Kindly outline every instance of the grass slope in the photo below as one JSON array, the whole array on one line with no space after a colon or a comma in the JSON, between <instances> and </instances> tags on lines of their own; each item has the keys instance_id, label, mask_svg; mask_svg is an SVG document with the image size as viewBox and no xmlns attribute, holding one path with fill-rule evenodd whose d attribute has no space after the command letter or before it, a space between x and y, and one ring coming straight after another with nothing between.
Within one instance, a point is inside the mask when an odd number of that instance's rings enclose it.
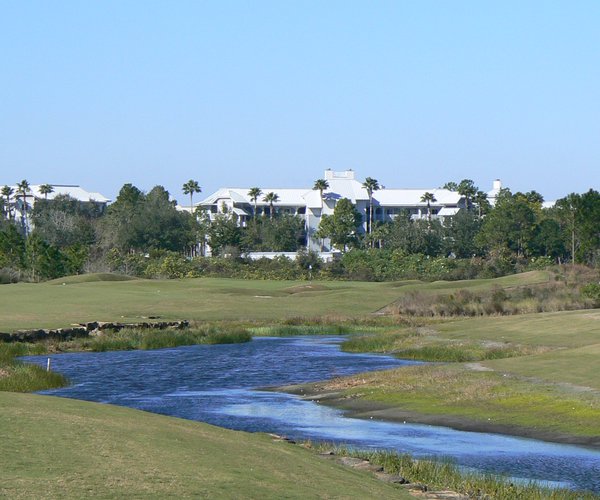
<instances>
[{"instance_id":1,"label":"grass slope","mask_svg":"<svg viewBox=\"0 0 600 500\"><path fill-rule=\"evenodd\" d=\"M24 394L0 393L0 439L2 443L0 497L17 498L242 498L411 498L407 493L377 480L367 473L348 469L323 459L300 447L274 441L266 435L230 431L205 424L157 415L124 408L65 399Z\"/></svg>"},{"instance_id":2,"label":"grass slope","mask_svg":"<svg viewBox=\"0 0 600 500\"><path fill-rule=\"evenodd\" d=\"M270 281L209 278L178 280L140 280L114 281L112 276L96 275L66 278L47 283L33 284L22 283L0 286L0 302L4 306L0 320L0 331L40 327L59 327L86 321L139 321L141 317L158 316L164 319L217 320L272 320L296 317L344 316L357 317L375 312L393 302L401 295L416 289L433 293L467 288L475 290L490 289L495 286L510 287L547 281L549 274L542 272L531 272L497 279L431 283L409 282L386 283L348 282L324 282L311 284L299 281Z\"/></svg>"},{"instance_id":3,"label":"grass slope","mask_svg":"<svg viewBox=\"0 0 600 500\"><path fill-rule=\"evenodd\" d=\"M597 368L600 357L600 310L585 310L553 313L530 314L520 316L485 318L477 318L438 324L435 328L442 337L457 340L487 340L537 346L549 346L551 351L536 355L486 361L481 364L497 371L507 372L557 383L564 382L580 385L600 390L600 375Z\"/></svg>"}]
</instances>

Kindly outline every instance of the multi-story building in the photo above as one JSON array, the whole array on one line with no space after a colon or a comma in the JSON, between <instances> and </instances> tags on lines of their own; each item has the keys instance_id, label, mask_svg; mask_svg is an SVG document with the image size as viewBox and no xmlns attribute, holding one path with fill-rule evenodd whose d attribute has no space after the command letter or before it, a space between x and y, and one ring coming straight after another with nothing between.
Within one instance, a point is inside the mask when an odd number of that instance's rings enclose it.
<instances>
[{"instance_id":1,"label":"multi-story building","mask_svg":"<svg viewBox=\"0 0 600 500\"><path fill-rule=\"evenodd\" d=\"M3 205L6 215L10 210L10 215L17 221L22 220L26 228L29 224L29 219L24 216L31 212L37 200L44 199L51 200L61 195L67 195L81 203L89 203L98 205L103 211L111 200L99 193L95 192L89 192L77 185L69 185L51 184L52 192L45 194L39 189L44 185L30 185L24 197L19 191L17 185L8 185L12 190L9 206L5 198Z\"/></svg>"},{"instance_id":2,"label":"multi-story building","mask_svg":"<svg viewBox=\"0 0 600 500\"><path fill-rule=\"evenodd\" d=\"M254 216L255 206L258 215L269 214L270 204L262 199L269 192L277 193L278 199L273 205L275 212L301 216L305 219L308 238L308 246L311 250L322 251L331 251L330 241L317 239L314 235L324 214L332 214L338 200L345 198L349 199L363 217L362 232L366 231L369 219L369 196L362 183L357 180L354 170L349 170L338 172L326 169L324 177L328 185L322 197L319 191L309 188L290 189L274 188L261 188L262 194L256 201L250 198L250 188L222 188L197 204L202 207L213 217L222 212L235 213L241 225L245 225ZM442 218L454 216L464 205L464 199L459 193L445 189L436 188L428 189L393 189L382 187L373 193L373 222L384 222L391 221L403 211L408 211L413 218L426 218L428 214L428 204L422 200L425 193L433 194L434 201L430 201L431 218Z\"/></svg>"}]
</instances>

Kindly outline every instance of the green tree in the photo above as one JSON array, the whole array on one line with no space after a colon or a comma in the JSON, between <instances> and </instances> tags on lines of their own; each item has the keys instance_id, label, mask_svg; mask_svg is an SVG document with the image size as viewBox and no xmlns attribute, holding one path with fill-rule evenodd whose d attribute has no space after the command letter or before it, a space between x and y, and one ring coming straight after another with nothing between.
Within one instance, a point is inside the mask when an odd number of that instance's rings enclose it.
<instances>
[{"instance_id":1,"label":"green tree","mask_svg":"<svg viewBox=\"0 0 600 500\"><path fill-rule=\"evenodd\" d=\"M426 203L427 203L427 217L429 225L431 224L431 203L433 203L437 202L437 199L436 199L434 194L430 192L426 192L421 196L420 201Z\"/></svg>"},{"instance_id":2,"label":"green tree","mask_svg":"<svg viewBox=\"0 0 600 500\"><path fill-rule=\"evenodd\" d=\"M11 196L14 194L14 190L11 186L4 185L1 191L2 196L4 197L5 203L3 203L3 209L8 219L11 219L12 217Z\"/></svg>"},{"instance_id":3,"label":"green tree","mask_svg":"<svg viewBox=\"0 0 600 500\"><path fill-rule=\"evenodd\" d=\"M208 240L213 254L218 255L222 253L225 248L232 248L242 249L242 231L238 223L238 216L232 213L218 213L211 223L208 232Z\"/></svg>"},{"instance_id":4,"label":"green tree","mask_svg":"<svg viewBox=\"0 0 600 500\"><path fill-rule=\"evenodd\" d=\"M332 216L326 215L322 216L316 235L320 238L329 238L334 246L345 251L351 246L355 246L358 242L358 230L362 221L362 217L348 198L343 198L337 202Z\"/></svg>"},{"instance_id":5,"label":"green tree","mask_svg":"<svg viewBox=\"0 0 600 500\"><path fill-rule=\"evenodd\" d=\"M44 184L39 187L39 190L40 194L44 195L44 197L47 201L48 195L54 192L54 188L52 185L48 184Z\"/></svg>"},{"instance_id":6,"label":"green tree","mask_svg":"<svg viewBox=\"0 0 600 500\"><path fill-rule=\"evenodd\" d=\"M194 180L190 179L189 181L183 184L182 189L183 193L190 196L190 213L193 212L193 195L202 192L198 182Z\"/></svg>"},{"instance_id":7,"label":"green tree","mask_svg":"<svg viewBox=\"0 0 600 500\"><path fill-rule=\"evenodd\" d=\"M534 234L537 221L535 202L531 203L527 198L520 193L513 195L507 190L502 190L498 196L495 207L484 219L481 231L478 235L478 241L484 246L489 249L504 247L516 253L517 257L528 256L528 250Z\"/></svg>"},{"instance_id":8,"label":"green tree","mask_svg":"<svg viewBox=\"0 0 600 500\"><path fill-rule=\"evenodd\" d=\"M315 190L319 191L321 207L321 211L323 208L323 192L329 188L329 184L327 180L323 179L319 179L317 180L316 180L313 186L313 190Z\"/></svg>"},{"instance_id":9,"label":"green tree","mask_svg":"<svg viewBox=\"0 0 600 500\"><path fill-rule=\"evenodd\" d=\"M243 229L242 247L246 250L253 251L263 251L296 252L302 246L305 240L305 226L303 218L298 216L285 214L274 219L263 219Z\"/></svg>"},{"instance_id":10,"label":"green tree","mask_svg":"<svg viewBox=\"0 0 600 500\"><path fill-rule=\"evenodd\" d=\"M459 187L459 186L457 183L453 181L448 181L450 182L446 182L442 187L442 189L446 189L450 191L457 192Z\"/></svg>"},{"instance_id":11,"label":"green tree","mask_svg":"<svg viewBox=\"0 0 600 500\"><path fill-rule=\"evenodd\" d=\"M46 242L61 249L74 245L80 245L88 247L96 242L96 225L98 220L102 215L102 211L96 204L82 203L67 195L59 195L51 200L38 200L31 213L31 219L35 228L34 231Z\"/></svg>"},{"instance_id":12,"label":"green tree","mask_svg":"<svg viewBox=\"0 0 600 500\"><path fill-rule=\"evenodd\" d=\"M168 250L181 252L195 243L195 217L185 212L181 212L176 209L175 202L170 200L169 193L161 186L156 186L146 195L144 200L131 223L130 229L133 248L142 252L148 252L152 250Z\"/></svg>"},{"instance_id":13,"label":"green tree","mask_svg":"<svg viewBox=\"0 0 600 500\"><path fill-rule=\"evenodd\" d=\"M474 215L472 211L464 210L460 210L456 215L447 220L444 226L445 230L445 254L452 254L459 258L470 258L481 253L480 249L476 244L476 239L481 227L481 222L480 218Z\"/></svg>"},{"instance_id":14,"label":"green tree","mask_svg":"<svg viewBox=\"0 0 600 500\"><path fill-rule=\"evenodd\" d=\"M256 220L257 210L257 202L259 198L262 194L262 190L261 189L257 187L253 187L248 191L248 195L253 203L254 207L253 216L254 220Z\"/></svg>"},{"instance_id":15,"label":"green tree","mask_svg":"<svg viewBox=\"0 0 600 500\"><path fill-rule=\"evenodd\" d=\"M23 205L21 211L21 221L23 232L26 236L28 232L27 218L28 214L27 196L28 197L31 191L30 186L27 180L23 180L17 184L16 196L22 198Z\"/></svg>"},{"instance_id":16,"label":"green tree","mask_svg":"<svg viewBox=\"0 0 600 500\"><path fill-rule=\"evenodd\" d=\"M369 200L369 214L368 233L370 234L372 230L373 216L373 193L381 188L377 180L368 176L363 183L362 186L367 192Z\"/></svg>"},{"instance_id":17,"label":"green tree","mask_svg":"<svg viewBox=\"0 0 600 500\"><path fill-rule=\"evenodd\" d=\"M0 267L6 267L16 269L25 269L25 238L18 230L14 224L8 224L0 230Z\"/></svg>"},{"instance_id":18,"label":"green tree","mask_svg":"<svg viewBox=\"0 0 600 500\"><path fill-rule=\"evenodd\" d=\"M576 253L576 239L577 223L579 218L577 213L578 209L581 205L581 195L574 193L572 193L557 201L553 210L555 218L568 234L569 235L570 257L573 264L575 263Z\"/></svg>"},{"instance_id":19,"label":"green tree","mask_svg":"<svg viewBox=\"0 0 600 500\"><path fill-rule=\"evenodd\" d=\"M473 203L477 206L478 214L478 218L481 219L483 215L487 213L491 209L491 205L488 199L487 193L480 190L478 190L475 194L473 198Z\"/></svg>"},{"instance_id":20,"label":"green tree","mask_svg":"<svg viewBox=\"0 0 600 500\"><path fill-rule=\"evenodd\" d=\"M269 203L270 211L270 218L272 219L274 215L274 203L278 202L279 201L279 197L276 193L272 192L269 192L264 196L263 201Z\"/></svg>"},{"instance_id":21,"label":"green tree","mask_svg":"<svg viewBox=\"0 0 600 500\"><path fill-rule=\"evenodd\" d=\"M474 198L478 190L474 183L471 179L464 179L458 184L458 188L457 190L459 194L465 198L465 204L467 209L471 209L472 205L473 198Z\"/></svg>"},{"instance_id":22,"label":"green tree","mask_svg":"<svg viewBox=\"0 0 600 500\"><path fill-rule=\"evenodd\" d=\"M576 257L578 261L589 265L597 265L599 260L600 242L600 194L597 190L590 189L585 193L581 194L578 203L577 209L575 213L576 223L579 243L579 247L576 252Z\"/></svg>"},{"instance_id":23,"label":"green tree","mask_svg":"<svg viewBox=\"0 0 600 500\"><path fill-rule=\"evenodd\" d=\"M60 250L46 242L34 232L27 240L26 245L26 258L27 268L31 274L31 280L37 281L56 278L65 275L67 270L67 260Z\"/></svg>"}]
</instances>

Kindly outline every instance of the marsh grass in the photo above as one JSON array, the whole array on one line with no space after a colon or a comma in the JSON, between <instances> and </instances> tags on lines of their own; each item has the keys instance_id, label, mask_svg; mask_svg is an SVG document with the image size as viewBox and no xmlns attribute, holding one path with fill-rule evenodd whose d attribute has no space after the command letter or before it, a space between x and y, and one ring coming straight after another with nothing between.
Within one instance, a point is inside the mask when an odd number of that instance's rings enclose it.
<instances>
[{"instance_id":1,"label":"marsh grass","mask_svg":"<svg viewBox=\"0 0 600 500\"><path fill-rule=\"evenodd\" d=\"M0 365L0 391L23 392L31 392L46 389L62 387L68 384L68 380L63 375L51 371L47 371L40 366L27 364L16 361Z\"/></svg>"},{"instance_id":2,"label":"marsh grass","mask_svg":"<svg viewBox=\"0 0 600 500\"><path fill-rule=\"evenodd\" d=\"M365 335L356 335L344 341L341 345L341 349L346 352L351 352L355 353L362 352L391 353L396 351L404 346L412 340L412 338L418 335L417 331L413 329L408 329L398 332L383 332L375 334Z\"/></svg>"},{"instance_id":3,"label":"marsh grass","mask_svg":"<svg viewBox=\"0 0 600 500\"><path fill-rule=\"evenodd\" d=\"M283 325L265 326L254 327L249 329L252 334L258 336L287 336L310 335L344 335L357 332L378 331L381 327L367 326L359 326L344 324L293 325L281 324Z\"/></svg>"},{"instance_id":4,"label":"marsh grass","mask_svg":"<svg viewBox=\"0 0 600 500\"><path fill-rule=\"evenodd\" d=\"M395 332L384 332L367 335L356 336L344 341L341 346L342 350L348 352L372 352L392 354L399 358L435 362L470 362L497 359L536 354L548 351L547 347L469 340L455 341L439 339L423 333L423 329L406 329Z\"/></svg>"},{"instance_id":5,"label":"marsh grass","mask_svg":"<svg viewBox=\"0 0 600 500\"><path fill-rule=\"evenodd\" d=\"M382 467L386 473L400 476L411 483L424 484L430 489L448 489L472 498L492 498L496 500L512 500L517 499L540 500L544 499L555 500L580 500L595 499L599 497L591 493L574 491L563 488L551 489L532 482L528 483L515 483L508 478L493 475L470 472L461 469L451 461L447 459L437 460L417 460L406 454L399 454L391 451L379 450L359 450L347 447L323 443L313 446L317 452L332 451L335 455L353 457L367 460L373 464Z\"/></svg>"},{"instance_id":6,"label":"marsh grass","mask_svg":"<svg viewBox=\"0 0 600 500\"><path fill-rule=\"evenodd\" d=\"M236 343L247 342L251 340L251 334L245 329L237 327L219 327L211 325L203 325L198 327L181 330L158 330L135 328L137 329L127 328L116 332L106 331L99 335L55 344L54 348L58 351L85 350L100 352L122 350L143 350L178 347L186 345L207 344Z\"/></svg>"},{"instance_id":7,"label":"marsh grass","mask_svg":"<svg viewBox=\"0 0 600 500\"><path fill-rule=\"evenodd\" d=\"M501 315L511 315L532 313L564 311L586 309L597 307L597 301L582 294L579 285L569 285L564 280L545 283L511 287L503 287L496 285L489 289L477 290L462 289L458 288L438 293L433 293L422 290L412 290L402 295L392 304L386 307L385 312L390 313L411 316L430 317L467 317Z\"/></svg>"},{"instance_id":8,"label":"marsh grass","mask_svg":"<svg viewBox=\"0 0 600 500\"><path fill-rule=\"evenodd\" d=\"M343 396L368 401L422 414L456 416L490 424L534 429L538 431L564 433L576 436L598 436L600 432L600 391L574 392L559 385L526 380L496 372L484 372L470 370L461 365L419 365L340 378L319 384L321 390L341 392Z\"/></svg>"},{"instance_id":9,"label":"marsh grass","mask_svg":"<svg viewBox=\"0 0 600 500\"><path fill-rule=\"evenodd\" d=\"M46 346L42 344L24 343L6 343L0 342L0 391L25 392L29 392L51 388L62 387L68 384L68 380L63 376L52 371L48 372L39 366L22 363L14 358L29 355L37 355L47 353Z\"/></svg>"}]
</instances>

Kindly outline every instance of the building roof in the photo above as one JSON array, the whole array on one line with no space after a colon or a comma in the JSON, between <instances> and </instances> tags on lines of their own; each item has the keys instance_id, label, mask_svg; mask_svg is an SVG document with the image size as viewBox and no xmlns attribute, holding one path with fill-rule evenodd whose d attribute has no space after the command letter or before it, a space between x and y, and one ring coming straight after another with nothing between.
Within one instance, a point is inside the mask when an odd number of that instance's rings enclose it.
<instances>
[{"instance_id":1,"label":"building roof","mask_svg":"<svg viewBox=\"0 0 600 500\"><path fill-rule=\"evenodd\" d=\"M47 197L50 200L54 199L57 195L67 195L81 202L90 202L107 203L111 201L110 199L97 192L89 192L81 187L76 185L69 185L49 184L53 187L54 191L48 194ZM40 199L46 198L46 196L40 192L41 185L37 184L35 185L30 185L30 191L27 195ZM16 184L12 186L16 194L17 188Z\"/></svg>"},{"instance_id":2,"label":"building roof","mask_svg":"<svg viewBox=\"0 0 600 500\"><path fill-rule=\"evenodd\" d=\"M374 204L389 206L427 206L426 202L420 201L425 192L431 192L437 200L430 205L437 206L457 205L461 199L461 194L445 189L389 189L383 188L373 193ZM367 201L369 197L367 191L360 182L356 180L354 171L350 170L339 172L325 170L325 179L330 186L324 191L323 196L326 200L338 200L342 198L348 198L354 205L359 201ZM319 190L312 189L261 188L262 193L256 203L259 207L269 204L262 199L267 192L274 192L280 197L274 206L306 206L310 208L318 208L322 206ZM222 188L198 203L198 205L212 205L222 200L231 200L235 203L246 203L250 205L254 204L248 194L249 188Z\"/></svg>"},{"instance_id":3,"label":"building roof","mask_svg":"<svg viewBox=\"0 0 600 500\"><path fill-rule=\"evenodd\" d=\"M279 196L279 200L272 205L277 206L304 206L306 202L302 195L307 193L307 189L296 189L264 188L261 195L256 202L257 206L268 206L270 203L263 201L264 196L270 192L274 192ZM212 205L223 199L230 199L237 203L245 203L250 205L254 205L254 201L250 199L248 194L249 188L222 188L198 203L197 205Z\"/></svg>"},{"instance_id":4,"label":"building roof","mask_svg":"<svg viewBox=\"0 0 600 500\"><path fill-rule=\"evenodd\" d=\"M373 194L374 201L380 205L391 206L417 206L421 205L426 206L426 202L420 201L424 194L428 192L433 194L436 201L430 203L431 206L447 205L457 205L461 198L461 194L445 189L382 189Z\"/></svg>"}]
</instances>

